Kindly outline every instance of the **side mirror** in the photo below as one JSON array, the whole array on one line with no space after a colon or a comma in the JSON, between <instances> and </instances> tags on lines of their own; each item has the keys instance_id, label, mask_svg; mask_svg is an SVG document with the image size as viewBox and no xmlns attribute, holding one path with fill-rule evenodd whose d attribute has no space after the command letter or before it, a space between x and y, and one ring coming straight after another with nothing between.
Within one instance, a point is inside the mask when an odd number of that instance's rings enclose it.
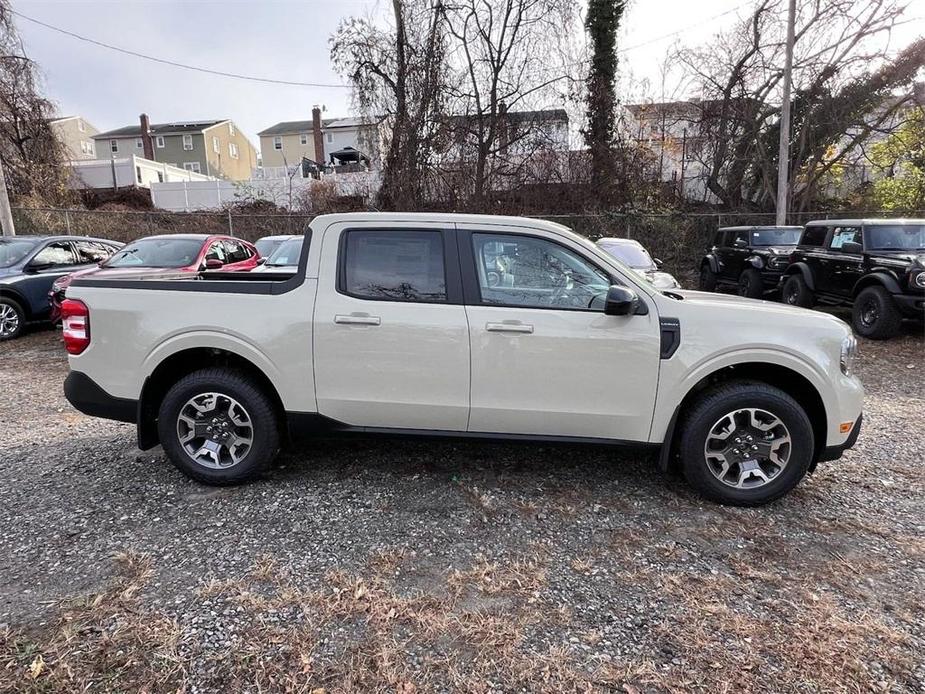
<instances>
[{"instance_id":1,"label":"side mirror","mask_svg":"<svg viewBox=\"0 0 925 694\"><path fill-rule=\"evenodd\" d=\"M861 254L863 251L863 247L861 243L853 242L846 242L842 245L841 249L843 252L851 254Z\"/></svg>"},{"instance_id":2,"label":"side mirror","mask_svg":"<svg viewBox=\"0 0 925 694\"><path fill-rule=\"evenodd\" d=\"M745 248L748 246L748 242L743 239L739 238L734 241L733 245L738 248Z\"/></svg>"},{"instance_id":3,"label":"side mirror","mask_svg":"<svg viewBox=\"0 0 925 694\"><path fill-rule=\"evenodd\" d=\"M645 304L641 303L639 297L634 291L627 287L619 285L612 285L607 292L604 308L605 315L620 316L630 315L638 313L648 313L644 310L640 312L640 308L645 309Z\"/></svg>"},{"instance_id":4,"label":"side mirror","mask_svg":"<svg viewBox=\"0 0 925 694\"><path fill-rule=\"evenodd\" d=\"M658 258L654 258L653 260L657 268L661 268L663 266L663 262L662 260Z\"/></svg>"},{"instance_id":5,"label":"side mirror","mask_svg":"<svg viewBox=\"0 0 925 694\"><path fill-rule=\"evenodd\" d=\"M31 263L23 269L28 273L35 273L46 270L52 267L52 263Z\"/></svg>"},{"instance_id":6,"label":"side mirror","mask_svg":"<svg viewBox=\"0 0 925 694\"><path fill-rule=\"evenodd\" d=\"M257 265L263 265L267 262L267 258L265 257L259 257L257 261Z\"/></svg>"},{"instance_id":7,"label":"side mirror","mask_svg":"<svg viewBox=\"0 0 925 694\"><path fill-rule=\"evenodd\" d=\"M216 258L208 258L205 262L205 270L211 270L220 269L225 265L222 261Z\"/></svg>"}]
</instances>

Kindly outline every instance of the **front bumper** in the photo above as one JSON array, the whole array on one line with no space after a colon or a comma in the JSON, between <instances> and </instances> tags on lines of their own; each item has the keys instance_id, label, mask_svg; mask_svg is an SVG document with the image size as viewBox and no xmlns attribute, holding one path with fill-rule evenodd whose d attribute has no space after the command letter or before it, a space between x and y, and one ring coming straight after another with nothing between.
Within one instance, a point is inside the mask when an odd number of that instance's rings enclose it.
<instances>
[{"instance_id":1,"label":"front bumper","mask_svg":"<svg viewBox=\"0 0 925 694\"><path fill-rule=\"evenodd\" d=\"M905 294L893 294L894 301L904 316L910 318L917 318L921 319L925 318L925 295Z\"/></svg>"},{"instance_id":2,"label":"front bumper","mask_svg":"<svg viewBox=\"0 0 925 694\"><path fill-rule=\"evenodd\" d=\"M819 462L833 461L841 458L845 451L852 448L858 440L863 420L863 414L858 416L853 426L850 434L848 438L844 443L837 445L825 447L821 453L819 458Z\"/></svg>"},{"instance_id":3,"label":"front bumper","mask_svg":"<svg viewBox=\"0 0 925 694\"><path fill-rule=\"evenodd\" d=\"M138 403L134 400L116 397L109 394L87 375L81 372L71 370L65 380L64 385L64 395L73 407L86 415L119 421L133 423L137 421L138 411Z\"/></svg>"}]
</instances>

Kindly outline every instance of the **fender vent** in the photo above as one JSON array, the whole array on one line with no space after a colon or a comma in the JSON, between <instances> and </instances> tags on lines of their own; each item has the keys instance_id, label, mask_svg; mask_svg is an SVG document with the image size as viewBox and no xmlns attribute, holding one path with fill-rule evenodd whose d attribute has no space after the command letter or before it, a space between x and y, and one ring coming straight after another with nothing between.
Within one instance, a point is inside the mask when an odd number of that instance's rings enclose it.
<instances>
[{"instance_id":1,"label":"fender vent","mask_svg":"<svg viewBox=\"0 0 925 694\"><path fill-rule=\"evenodd\" d=\"M663 317L659 319L660 325L660 355L661 359L670 359L677 350L681 341L681 331L679 318Z\"/></svg>"}]
</instances>

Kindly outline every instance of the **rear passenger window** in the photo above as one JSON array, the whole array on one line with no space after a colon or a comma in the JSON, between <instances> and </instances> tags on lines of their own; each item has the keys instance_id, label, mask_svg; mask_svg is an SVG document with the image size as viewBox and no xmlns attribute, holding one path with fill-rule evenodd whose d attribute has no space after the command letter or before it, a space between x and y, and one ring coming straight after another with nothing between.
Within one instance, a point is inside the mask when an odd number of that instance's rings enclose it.
<instances>
[{"instance_id":1,"label":"rear passenger window","mask_svg":"<svg viewBox=\"0 0 925 694\"><path fill-rule=\"evenodd\" d=\"M811 226L805 228L801 239L799 245L804 246L810 246L819 247L823 246L828 232L828 228L824 226Z\"/></svg>"},{"instance_id":2,"label":"rear passenger window","mask_svg":"<svg viewBox=\"0 0 925 694\"><path fill-rule=\"evenodd\" d=\"M110 256L112 252L102 244L88 241L78 241L75 243L79 257L79 262L88 264L101 262Z\"/></svg>"},{"instance_id":3,"label":"rear passenger window","mask_svg":"<svg viewBox=\"0 0 925 694\"><path fill-rule=\"evenodd\" d=\"M830 248L835 249L841 249L845 243L851 242L856 243L861 243L861 231L859 227L837 227L834 232L830 244Z\"/></svg>"},{"instance_id":4,"label":"rear passenger window","mask_svg":"<svg viewBox=\"0 0 925 694\"><path fill-rule=\"evenodd\" d=\"M366 299L417 302L443 302L447 300L442 232L438 231L356 231L345 231L346 238L341 251L343 255L340 288L349 295Z\"/></svg>"}]
</instances>

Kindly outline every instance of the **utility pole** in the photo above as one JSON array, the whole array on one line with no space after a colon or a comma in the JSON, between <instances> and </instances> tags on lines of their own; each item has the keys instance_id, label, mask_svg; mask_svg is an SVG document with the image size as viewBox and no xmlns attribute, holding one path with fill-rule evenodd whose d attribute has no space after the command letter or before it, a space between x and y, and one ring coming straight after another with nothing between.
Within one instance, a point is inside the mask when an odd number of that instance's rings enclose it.
<instances>
[{"instance_id":1,"label":"utility pole","mask_svg":"<svg viewBox=\"0 0 925 694\"><path fill-rule=\"evenodd\" d=\"M0 228L3 236L15 236L16 234L8 195L5 177L2 164L0 164Z\"/></svg>"},{"instance_id":2,"label":"utility pole","mask_svg":"<svg viewBox=\"0 0 925 694\"><path fill-rule=\"evenodd\" d=\"M795 38L795 26L796 0L789 0L788 18L782 102L780 124L776 216L776 225L781 226L786 224L787 218L789 194L788 176L789 166L790 116L793 53Z\"/></svg>"}]
</instances>

